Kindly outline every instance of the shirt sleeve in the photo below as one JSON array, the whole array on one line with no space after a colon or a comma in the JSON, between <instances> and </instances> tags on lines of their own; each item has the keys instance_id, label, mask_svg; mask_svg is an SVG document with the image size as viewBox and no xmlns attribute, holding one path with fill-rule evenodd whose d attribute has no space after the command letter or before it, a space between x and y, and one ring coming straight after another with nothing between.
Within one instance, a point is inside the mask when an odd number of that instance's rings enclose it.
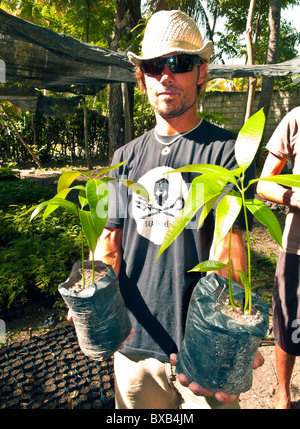
<instances>
[{"instance_id":1,"label":"shirt sleeve","mask_svg":"<svg viewBox=\"0 0 300 429\"><path fill-rule=\"evenodd\" d=\"M298 107L289 112L282 120L275 130L269 141L266 146L267 150L280 158L286 159L293 156L293 148L296 137L297 139L298 132L300 113L300 108Z\"/></svg>"}]
</instances>

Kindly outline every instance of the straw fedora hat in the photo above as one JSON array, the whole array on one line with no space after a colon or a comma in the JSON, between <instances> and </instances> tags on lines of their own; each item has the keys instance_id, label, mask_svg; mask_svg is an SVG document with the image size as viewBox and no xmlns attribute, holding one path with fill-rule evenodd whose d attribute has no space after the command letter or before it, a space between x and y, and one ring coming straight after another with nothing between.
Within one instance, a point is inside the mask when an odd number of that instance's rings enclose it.
<instances>
[{"instance_id":1,"label":"straw fedora hat","mask_svg":"<svg viewBox=\"0 0 300 429\"><path fill-rule=\"evenodd\" d=\"M159 57L173 53L185 53L198 55L206 62L208 63L213 50L213 44L209 41L203 47L203 42L201 34L193 19L183 12L176 10L168 11L164 10L153 14L148 23L146 28L142 45L142 57L130 52L127 54L130 61L137 66L140 66L142 61Z\"/></svg>"}]
</instances>

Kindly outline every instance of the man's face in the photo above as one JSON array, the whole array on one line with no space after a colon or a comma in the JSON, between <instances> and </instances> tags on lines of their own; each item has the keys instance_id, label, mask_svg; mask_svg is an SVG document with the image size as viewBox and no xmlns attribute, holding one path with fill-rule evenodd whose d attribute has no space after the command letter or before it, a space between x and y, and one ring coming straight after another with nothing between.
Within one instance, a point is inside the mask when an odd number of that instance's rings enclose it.
<instances>
[{"instance_id":1,"label":"man's face","mask_svg":"<svg viewBox=\"0 0 300 429\"><path fill-rule=\"evenodd\" d=\"M145 75L145 80L149 102L156 114L157 114L166 119L180 116L196 105L198 96L198 85L202 85L205 79L207 64L195 65L192 71L190 72L178 74L172 73L167 65L165 63L163 71L160 75L150 76Z\"/></svg>"}]
</instances>

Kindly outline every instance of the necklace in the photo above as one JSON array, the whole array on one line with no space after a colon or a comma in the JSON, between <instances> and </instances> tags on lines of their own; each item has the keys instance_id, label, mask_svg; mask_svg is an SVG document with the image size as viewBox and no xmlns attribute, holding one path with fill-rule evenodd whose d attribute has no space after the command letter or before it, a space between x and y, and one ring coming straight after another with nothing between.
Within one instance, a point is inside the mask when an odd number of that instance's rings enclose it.
<instances>
[{"instance_id":1,"label":"necklace","mask_svg":"<svg viewBox=\"0 0 300 429\"><path fill-rule=\"evenodd\" d=\"M161 151L162 156L163 155L166 155L170 153L170 146L181 137L193 131L201 124L202 120L201 118L199 122L194 128L183 133L176 134L174 138L173 139L169 141L165 141L160 138L157 133L157 129L155 126L155 132L154 130L156 140L161 144L165 146ZM162 136L166 138L170 136Z\"/></svg>"}]
</instances>

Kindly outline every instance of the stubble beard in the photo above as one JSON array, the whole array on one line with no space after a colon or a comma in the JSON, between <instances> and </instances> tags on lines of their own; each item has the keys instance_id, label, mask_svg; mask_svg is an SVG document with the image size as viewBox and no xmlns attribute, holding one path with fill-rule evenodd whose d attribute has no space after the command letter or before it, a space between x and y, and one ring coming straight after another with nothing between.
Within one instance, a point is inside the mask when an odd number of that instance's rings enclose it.
<instances>
[{"instance_id":1,"label":"stubble beard","mask_svg":"<svg viewBox=\"0 0 300 429\"><path fill-rule=\"evenodd\" d=\"M198 96L196 90L196 94L194 100L189 105L187 102L187 97L186 93L182 98L178 106L174 106L173 100L164 100L164 102L155 101L150 103L152 107L157 114L163 118L168 119L179 117L193 107L197 101ZM173 87L166 87L164 91L169 91L176 90ZM155 100L158 100L158 91L155 95ZM176 91L178 92L178 88Z\"/></svg>"}]
</instances>

